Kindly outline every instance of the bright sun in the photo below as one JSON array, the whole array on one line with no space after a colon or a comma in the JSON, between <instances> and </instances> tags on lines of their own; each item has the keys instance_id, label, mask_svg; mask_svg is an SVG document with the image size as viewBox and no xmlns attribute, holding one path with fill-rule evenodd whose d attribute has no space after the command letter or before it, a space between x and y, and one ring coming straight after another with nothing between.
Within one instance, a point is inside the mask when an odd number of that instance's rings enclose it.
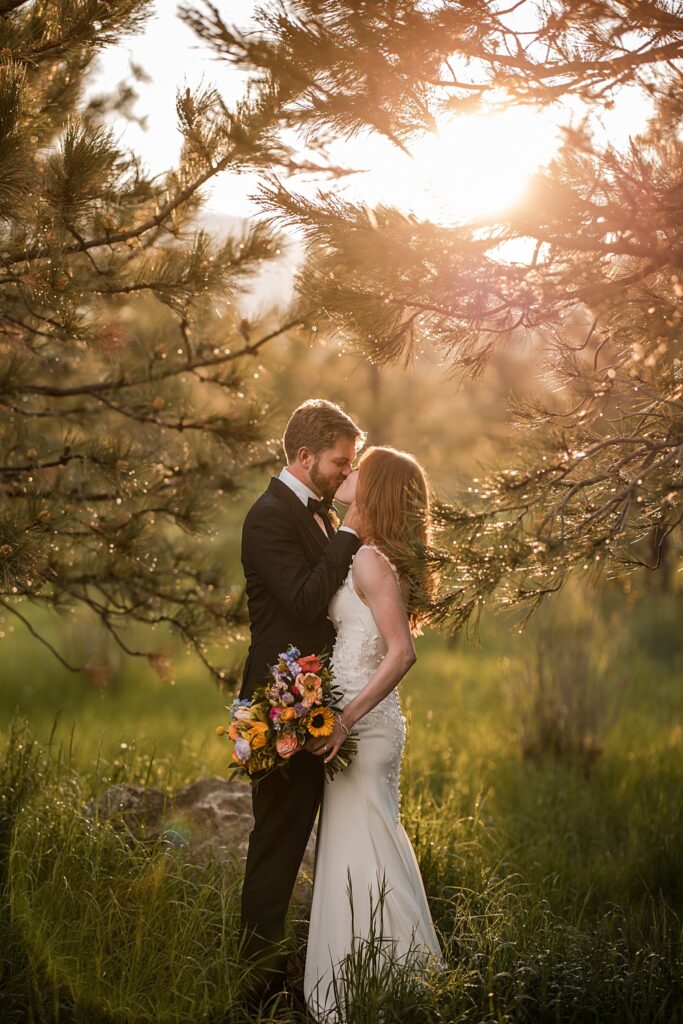
<instances>
[{"instance_id":1,"label":"bright sun","mask_svg":"<svg viewBox=\"0 0 683 1024\"><path fill-rule=\"evenodd\" d=\"M410 144L412 159L379 135L334 143L330 156L335 164L366 170L333 183L324 181L296 183L295 190L313 196L321 186L372 206L383 203L414 212L418 217L446 225L496 214L521 196L535 170L550 159L559 147L559 124L587 111L580 103L563 102L563 108L550 111L507 104L502 90L490 90L484 98L487 105L481 113L443 118L437 133L428 133ZM175 5L156 0L156 13L142 34L132 37L126 44L106 50L100 60L101 73L92 86L95 92L127 76L130 57L146 69L151 80L136 85L140 94L139 111L150 118L146 129L120 118L114 125L119 138L142 155L152 174L162 173L177 161L180 147L174 100L176 87L194 86L213 79L215 64L207 68L207 52L175 14ZM601 113L598 134L619 146L644 125L651 103L640 88L622 87L612 110ZM248 217L258 211L250 196L257 190L257 174L230 175L221 175L205 189L210 211L223 216ZM224 73L219 84L228 106L237 101L244 91L243 74ZM231 0L231 15L247 24L253 12L253 0ZM179 59L168 60L169 51Z\"/></svg>"},{"instance_id":2,"label":"bright sun","mask_svg":"<svg viewBox=\"0 0 683 1024\"><path fill-rule=\"evenodd\" d=\"M495 112L460 116L443 122L435 133L427 133L409 145L411 158L383 139L344 143L338 152L339 158L348 165L368 168L366 172L348 179L344 190L348 197L362 199L370 205L385 203L413 212L420 218L448 224L494 214L513 203L522 195L528 181L537 168L551 159L559 144L559 129L550 114L530 108L511 107Z\"/></svg>"}]
</instances>

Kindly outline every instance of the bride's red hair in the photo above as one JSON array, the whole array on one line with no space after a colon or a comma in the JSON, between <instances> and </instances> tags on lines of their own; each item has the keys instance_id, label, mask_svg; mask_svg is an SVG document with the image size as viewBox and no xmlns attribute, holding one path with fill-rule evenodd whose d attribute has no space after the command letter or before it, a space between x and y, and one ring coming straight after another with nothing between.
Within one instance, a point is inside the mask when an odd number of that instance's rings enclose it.
<instances>
[{"instance_id":1,"label":"bride's red hair","mask_svg":"<svg viewBox=\"0 0 683 1024\"><path fill-rule=\"evenodd\" d=\"M408 613L412 632L417 633L427 605L433 595L434 581L426 566L424 550L430 541L430 488L424 469L411 454L387 446L373 446L366 450L359 459L356 501L368 542L376 545L394 564L409 586Z\"/></svg>"}]
</instances>

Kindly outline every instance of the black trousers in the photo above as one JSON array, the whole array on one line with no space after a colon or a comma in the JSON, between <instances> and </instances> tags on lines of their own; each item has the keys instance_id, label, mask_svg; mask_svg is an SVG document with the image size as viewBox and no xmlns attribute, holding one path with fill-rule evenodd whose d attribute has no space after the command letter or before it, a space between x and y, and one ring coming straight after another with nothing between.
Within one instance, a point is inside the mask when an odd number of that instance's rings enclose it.
<instances>
[{"instance_id":1,"label":"black trousers","mask_svg":"<svg viewBox=\"0 0 683 1024\"><path fill-rule=\"evenodd\" d=\"M276 992L285 982L285 957L276 946L284 938L286 914L297 875L322 797L324 781L323 758L301 750L290 759L287 778L279 769L253 781L252 796L254 826L250 835L241 900L241 927L245 938L244 952L247 957L258 960L264 986Z\"/></svg>"}]
</instances>

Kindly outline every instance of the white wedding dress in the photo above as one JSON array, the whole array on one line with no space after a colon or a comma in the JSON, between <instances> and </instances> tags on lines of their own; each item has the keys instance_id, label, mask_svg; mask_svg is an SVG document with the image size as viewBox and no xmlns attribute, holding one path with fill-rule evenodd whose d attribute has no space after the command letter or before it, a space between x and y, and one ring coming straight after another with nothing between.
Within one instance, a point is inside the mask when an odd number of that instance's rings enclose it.
<instances>
[{"instance_id":1,"label":"white wedding dress","mask_svg":"<svg viewBox=\"0 0 683 1024\"><path fill-rule=\"evenodd\" d=\"M417 969L443 963L415 853L400 820L399 772L405 739L405 723L396 688L357 723L358 751L348 768L326 781L318 828L313 893L303 989L312 1017L325 1024L343 1024L344 991L351 995L344 981L351 972L346 956L358 957L372 932L375 936L375 949L389 952L391 960ZM361 599L353 586L353 561L345 581L330 602L328 611L338 633L329 664L335 675L335 684L344 694L338 704L343 707L363 688L383 658L387 649L368 606ZM353 922L348 883L351 879ZM385 894L380 907L380 889Z\"/></svg>"}]
</instances>

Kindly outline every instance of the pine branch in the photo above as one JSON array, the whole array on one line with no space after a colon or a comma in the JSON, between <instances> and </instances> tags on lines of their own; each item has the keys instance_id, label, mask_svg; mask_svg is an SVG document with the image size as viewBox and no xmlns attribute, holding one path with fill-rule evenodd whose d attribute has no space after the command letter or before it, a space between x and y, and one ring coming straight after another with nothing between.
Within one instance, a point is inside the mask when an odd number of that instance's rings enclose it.
<instances>
[{"instance_id":1,"label":"pine branch","mask_svg":"<svg viewBox=\"0 0 683 1024\"><path fill-rule=\"evenodd\" d=\"M217 367L234 362L247 356L253 357L269 342L290 330L301 325L308 314L304 313L275 329L254 342L248 342L236 351L183 363L164 371L130 380L125 374L115 381L91 382L81 385L63 388L41 385L25 385L20 389L23 394L31 394L44 395L56 398L64 398L87 394L100 394L111 391L117 391L146 384L153 384L201 368ZM0 385L0 393L15 393L15 388L4 390Z\"/></svg>"},{"instance_id":2,"label":"pine branch","mask_svg":"<svg viewBox=\"0 0 683 1024\"><path fill-rule=\"evenodd\" d=\"M149 231L162 225L169 216L195 194L202 185L226 168L230 162L229 155L204 172L161 207L158 213L134 228L110 233L100 237L62 247L60 255L66 256L106 246L110 247L116 244L137 238ZM48 258L54 255L54 250L51 246L38 245L22 253L10 253L2 257L3 267L25 262L31 262Z\"/></svg>"}]
</instances>

